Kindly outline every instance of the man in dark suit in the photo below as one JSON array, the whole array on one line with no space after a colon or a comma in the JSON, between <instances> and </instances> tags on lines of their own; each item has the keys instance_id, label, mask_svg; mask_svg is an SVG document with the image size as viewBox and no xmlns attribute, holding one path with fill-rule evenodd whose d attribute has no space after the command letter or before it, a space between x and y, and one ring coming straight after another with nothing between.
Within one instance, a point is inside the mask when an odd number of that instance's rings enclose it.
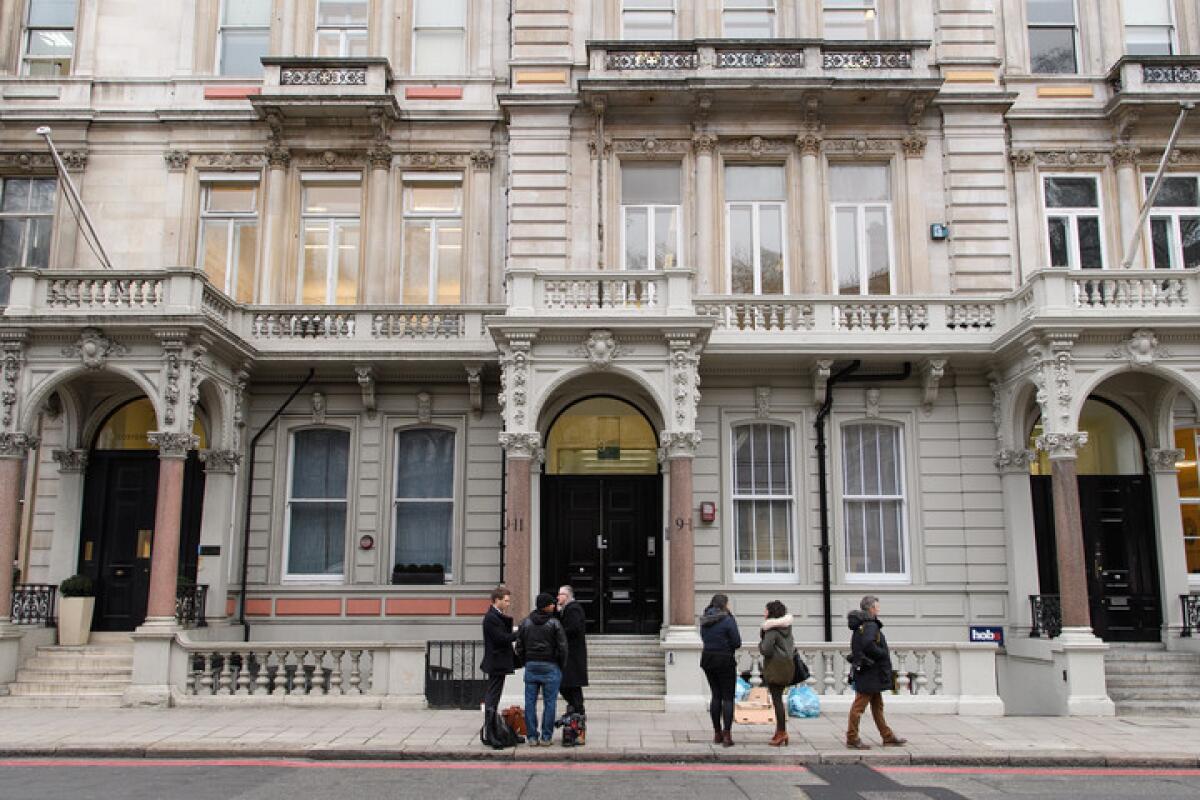
<instances>
[{"instance_id":1,"label":"man in dark suit","mask_svg":"<svg viewBox=\"0 0 1200 800\"><path fill-rule=\"evenodd\" d=\"M484 698L485 718L485 729L490 731L501 698L506 676L514 672L514 657L513 644L516 639L513 620L507 613L511 605L511 590L501 586L491 591L491 605L483 617L482 626L484 645L484 655L480 667L481 671L489 676Z\"/></svg>"},{"instance_id":2,"label":"man in dark suit","mask_svg":"<svg viewBox=\"0 0 1200 800\"><path fill-rule=\"evenodd\" d=\"M588 676L586 642L586 614L581 604L575 600L573 587L565 585L559 588L557 599L560 620L566 634L568 650L567 662L563 672L560 693L568 705L569 710L585 716L583 688L588 685ZM584 736L581 734L578 744L584 744Z\"/></svg>"}]
</instances>

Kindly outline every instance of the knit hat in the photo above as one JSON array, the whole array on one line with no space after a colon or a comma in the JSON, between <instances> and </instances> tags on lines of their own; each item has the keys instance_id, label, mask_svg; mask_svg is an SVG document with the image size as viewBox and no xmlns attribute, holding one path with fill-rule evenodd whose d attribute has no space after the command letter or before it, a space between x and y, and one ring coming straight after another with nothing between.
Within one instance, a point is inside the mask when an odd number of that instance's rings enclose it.
<instances>
[{"instance_id":1,"label":"knit hat","mask_svg":"<svg viewBox=\"0 0 1200 800\"><path fill-rule=\"evenodd\" d=\"M545 592L542 592L537 595L535 607L540 610L552 605L555 605L556 601L554 597L550 594Z\"/></svg>"}]
</instances>

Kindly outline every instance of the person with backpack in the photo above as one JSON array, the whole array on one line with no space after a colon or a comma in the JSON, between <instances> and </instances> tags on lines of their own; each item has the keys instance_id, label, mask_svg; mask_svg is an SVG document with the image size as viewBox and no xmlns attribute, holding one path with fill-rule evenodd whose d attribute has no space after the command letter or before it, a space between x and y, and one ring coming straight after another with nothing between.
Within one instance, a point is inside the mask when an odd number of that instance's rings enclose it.
<instances>
[{"instance_id":1,"label":"person with backpack","mask_svg":"<svg viewBox=\"0 0 1200 800\"><path fill-rule=\"evenodd\" d=\"M901 746L908 740L896 736L884 718L883 692L893 689L893 671L888 644L882 632L883 623L879 618L879 598L868 595L862 598L859 609L848 613L848 627L853 631L850 642L853 685L856 693L849 714L845 745L850 749L865 750L871 747L860 739L859 728L862 715L869 704L884 746Z\"/></svg>"},{"instance_id":2,"label":"person with backpack","mask_svg":"<svg viewBox=\"0 0 1200 800\"><path fill-rule=\"evenodd\" d=\"M714 731L714 743L731 748L734 744L731 733L734 710L737 673L736 653L742 643L736 619L729 609L728 597L724 594L715 594L700 620L700 634L703 644L700 664L710 687L712 697L709 709Z\"/></svg>"},{"instance_id":3,"label":"person with backpack","mask_svg":"<svg viewBox=\"0 0 1200 800\"><path fill-rule=\"evenodd\" d=\"M555 615L555 598L547 592L537 594L536 607L519 626L516 642L516 657L525 664L525 712L528 744L549 746L553 737L557 696L562 678L562 669L567 660L568 648L564 629ZM543 700L543 714L539 740L537 700L540 689Z\"/></svg>"},{"instance_id":4,"label":"person with backpack","mask_svg":"<svg viewBox=\"0 0 1200 800\"><path fill-rule=\"evenodd\" d=\"M481 741L497 750L508 746L509 737L497 728L503 723L498 716L498 708L506 677L515 671L513 646L516 639L513 620L507 613L511 605L511 590L501 586L491 591L491 603L482 620L484 654L479 669L489 677L484 697L484 723L481 732ZM517 743L523 741L521 737L514 735L512 739Z\"/></svg>"},{"instance_id":5,"label":"person with backpack","mask_svg":"<svg viewBox=\"0 0 1200 800\"><path fill-rule=\"evenodd\" d=\"M786 689L793 681L795 671L793 654L795 649L792 627L793 619L782 602L774 599L765 606L765 622L761 625L759 651L764 657L762 672L763 683L767 685L773 703L776 720L776 733L768 743L772 747L787 746L789 739L786 728L787 710L783 696Z\"/></svg>"}]
</instances>

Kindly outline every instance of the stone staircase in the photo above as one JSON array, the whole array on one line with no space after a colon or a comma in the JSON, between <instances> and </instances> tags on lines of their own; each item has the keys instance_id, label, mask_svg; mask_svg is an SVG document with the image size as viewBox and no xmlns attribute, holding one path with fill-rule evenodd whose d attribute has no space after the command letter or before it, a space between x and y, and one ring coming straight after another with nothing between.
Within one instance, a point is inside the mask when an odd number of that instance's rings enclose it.
<instances>
[{"instance_id":1,"label":"stone staircase","mask_svg":"<svg viewBox=\"0 0 1200 800\"><path fill-rule=\"evenodd\" d=\"M1109 649L1105 656L1105 665L1107 689L1119 715L1158 714L1193 715L1200 714L1200 653L1167 652L1163 644L1143 644L1109 643Z\"/></svg>"},{"instance_id":2,"label":"stone staircase","mask_svg":"<svg viewBox=\"0 0 1200 800\"><path fill-rule=\"evenodd\" d=\"M108 708L121 706L124 692L132 679L133 643L128 634L93 633L89 644L84 646L40 646L18 671L17 680L9 686L10 695L0 698L0 707L81 708Z\"/></svg>"},{"instance_id":3,"label":"stone staircase","mask_svg":"<svg viewBox=\"0 0 1200 800\"><path fill-rule=\"evenodd\" d=\"M663 651L657 635L641 636L607 636L589 636L587 641L588 653L589 685L584 691L587 711L626 710L665 711L666 682Z\"/></svg>"}]
</instances>

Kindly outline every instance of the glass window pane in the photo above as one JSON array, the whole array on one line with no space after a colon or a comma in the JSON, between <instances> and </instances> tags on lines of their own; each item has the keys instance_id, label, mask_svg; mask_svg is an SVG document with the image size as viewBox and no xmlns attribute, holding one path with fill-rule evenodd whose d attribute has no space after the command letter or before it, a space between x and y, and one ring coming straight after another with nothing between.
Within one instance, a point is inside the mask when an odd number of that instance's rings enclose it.
<instances>
[{"instance_id":1,"label":"glass window pane","mask_svg":"<svg viewBox=\"0 0 1200 800\"><path fill-rule=\"evenodd\" d=\"M201 230L200 255L199 262L211 283L222 291L226 291L228 243L230 222L226 220L203 220Z\"/></svg>"},{"instance_id":2,"label":"glass window pane","mask_svg":"<svg viewBox=\"0 0 1200 800\"><path fill-rule=\"evenodd\" d=\"M836 164L830 167L831 198L835 202L888 202L890 198L889 167L881 164L869 165Z\"/></svg>"},{"instance_id":3,"label":"glass window pane","mask_svg":"<svg viewBox=\"0 0 1200 800\"><path fill-rule=\"evenodd\" d=\"M228 25L246 25L269 26L272 0L225 0L223 11L223 24Z\"/></svg>"},{"instance_id":4,"label":"glass window pane","mask_svg":"<svg viewBox=\"0 0 1200 800\"><path fill-rule=\"evenodd\" d=\"M452 183L434 184L410 184L405 184L405 211L416 213L456 213L462 208L462 189L461 184Z\"/></svg>"},{"instance_id":5,"label":"glass window pane","mask_svg":"<svg viewBox=\"0 0 1200 800\"><path fill-rule=\"evenodd\" d=\"M1138 56L1143 55L1173 55L1172 29L1167 27L1135 26L1137 27L1126 27L1125 32L1126 45L1125 50L1126 54Z\"/></svg>"},{"instance_id":6,"label":"glass window pane","mask_svg":"<svg viewBox=\"0 0 1200 800\"><path fill-rule=\"evenodd\" d=\"M723 20L724 36L730 38L772 38L774 34L774 14L769 11L726 11Z\"/></svg>"},{"instance_id":7,"label":"glass window pane","mask_svg":"<svg viewBox=\"0 0 1200 800\"><path fill-rule=\"evenodd\" d=\"M667 11L662 12L626 12L623 16L623 36L627 39L674 39L674 13Z\"/></svg>"},{"instance_id":8,"label":"glass window pane","mask_svg":"<svg viewBox=\"0 0 1200 800\"><path fill-rule=\"evenodd\" d=\"M37 179L31 181L31 196L29 207L31 211L52 212L56 195L57 181L53 179Z\"/></svg>"},{"instance_id":9,"label":"glass window pane","mask_svg":"<svg viewBox=\"0 0 1200 800\"><path fill-rule=\"evenodd\" d=\"M287 571L292 574L309 575L342 574L344 569L346 506L345 501L333 503L292 503L290 510L289 553Z\"/></svg>"},{"instance_id":10,"label":"glass window pane","mask_svg":"<svg viewBox=\"0 0 1200 800\"><path fill-rule=\"evenodd\" d=\"M245 213L252 212L256 209L257 189L257 184L239 184L219 185L209 184L205 192L206 206L205 210L209 212L238 212Z\"/></svg>"},{"instance_id":11,"label":"glass window pane","mask_svg":"<svg viewBox=\"0 0 1200 800\"><path fill-rule=\"evenodd\" d=\"M1151 231L1151 246L1154 269L1167 269L1171 267L1170 253L1171 249L1171 232L1173 220L1168 217L1161 218L1155 217L1150 219Z\"/></svg>"},{"instance_id":12,"label":"glass window pane","mask_svg":"<svg viewBox=\"0 0 1200 800\"><path fill-rule=\"evenodd\" d=\"M26 54L30 56L55 56L69 59L74 50L75 34L73 30L30 30Z\"/></svg>"},{"instance_id":13,"label":"glass window pane","mask_svg":"<svg viewBox=\"0 0 1200 800\"><path fill-rule=\"evenodd\" d=\"M880 457L880 427L875 425L859 425L862 445L862 467L863 477L862 494L876 496L880 494L880 471L879 467Z\"/></svg>"},{"instance_id":14,"label":"glass window pane","mask_svg":"<svg viewBox=\"0 0 1200 800\"><path fill-rule=\"evenodd\" d=\"M452 529L453 521L453 504L448 502L418 502L414 503L398 503L396 507L396 535L395 564L438 564L448 571L451 566Z\"/></svg>"},{"instance_id":15,"label":"glass window pane","mask_svg":"<svg viewBox=\"0 0 1200 800\"><path fill-rule=\"evenodd\" d=\"M725 193L727 201L782 201L786 199L784 175L784 169L780 166L755 166L733 165L725 167Z\"/></svg>"},{"instance_id":16,"label":"glass window pane","mask_svg":"<svg viewBox=\"0 0 1200 800\"><path fill-rule=\"evenodd\" d=\"M438 252L437 269L438 273L437 304L457 304L461 302L462 292L462 227L457 223L440 222L437 228L437 240Z\"/></svg>"},{"instance_id":17,"label":"glass window pane","mask_svg":"<svg viewBox=\"0 0 1200 800\"><path fill-rule=\"evenodd\" d=\"M754 553L753 501L740 500L735 502L735 512L734 519L737 554L737 572L750 573L755 572Z\"/></svg>"},{"instance_id":18,"label":"glass window pane","mask_svg":"<svg viewBox=\"0 0 1200 800\"><path fill-rule=\"evenodd\" d=\"M337 228L338 233L337 248L337 279L334 302L339 305L351 305L357 303L357 285L359 262L360 238L360 228L357 222L339 222Z\"/></svg>"},{"instance_id":19,"label":"glass window pane","mask_svg":"<svg viewBox=\"0 0 1200 800\"><path fill-rule=\"evenodd\" d=\"M363 57L368 55L368 38L365 31L354 31L345 33L346 47L345 55L352 57Z\"/></svg>"},{"instance_id":20,"label":"glass window pane","mask_svg":"<svg viewBox=\"0 0 1200 800\"><path fill-rule=\"evenodd\" d=\"M624 236L625 269L634 270L645 270L649 268L648 239L649 209L644 207L628 207L623 210L625 215Z\"/></svg>"},{"instance_id":21,"label":"glass window pane","mask_svg":"<svg viewBox=\"0 0 1200 800\"><path fill-rule=\"evenodd\" d=\"M792 571L792 546L791 511L792 505L790 501L771 501L769 505L771 513L772 543L772 549L770 553L770 571L777 574L785 574Z\"/></svg>"},{"instance_id":22,"label":"glass window pane","mask_svg":"<svg viewBox=\"0 0 1200 800\"><path fill-rule=\"evenodd\" d=\"M862 501L847 501L843 504L844 522L846 537L846 568L848 573L862 573L867 571L866 552L864 537L864 510Z\"/></svg>"},{"instance_id":23,"label":"glass window pane","mask_svg":"<svg viewBox=\"0 0 1200 800\"><path fill-rule=\"evenodd\" d=\"M324 57L335 57L341 55L341 32L336 30L330 31L317 31L316 55Z\"/></svg>"},{"instance_id":24,"label":"glass window pane","mask_svg":"<svg viewBox=\"0 0 1200 800\"><path fill-rule=\"evenodd\" d=\"M782 425L771 425L770 430L771 458L771 476L770 481L775 494L791 495L791 467L790 430Z\"/></svg>"},{"instance_id":25,"label":"glass window pane","mask_svg":"<svg viewBox=\"0 0 1200 800\"><path fill-rule=\"evenodd\" d=\"M1200 207L1200 190L1197 179L1193 177L1165 177L1154 202L1154 207ZM1145 180L1146 190L1148 193L1153 182L1153 177L1147 176Z\"/></svg>"},{"instance_id":26,"label":"glass window pane","mask_svg":"<svg viewBox=\"0 0 1200 800\"><path fill-rule=\"evenodd\" d=\"M360 209L361 197L361 188L359 184L306 184L304 192L305 203L304 214L342 214L357 215Z\"/></svg>"},{"instance_id":27,"label":"glass window pane","mask_svg":"<svg viewBox=\"0 0 1200 800\"><path fill-rule=\"evenodd\" d=\"M770 455L769 435L766 425L753 425L749 427L752 443L752 492L756 494L766 494L770 492L770 475L767 465Z\"/></svg>"},{"instance_id":28,"label":"glass window pane","mask_svg":"<svg viewBox=\"0 0 1200 800\"><path fill-rule=\"evenodd\" d=\"M883 572L883 537L881 512L882 504L877 501L868 501L863 503L865 554L866 571L870 573L878 573Z\"/></svg>"},{"instance_id":29,"label":"glass window pane","mask_svg":"<svg viewBox=\"0 0 1200 800\"><path fill-rule=\"evenodd\" d=\"M778 206L761 206L759 212L761 294L782 294L784 290L783 247L783 218L782 209Z\"/></svg>"},{"instance_id":30,"label":"glass window pane","mask_svg":"<svg viewBox=\"0 0 1200 800\"><path fill-rule=\"evenodd\" d=\"M29 0L27 23L28 27L53 27L74 28L76 19L76 0Z\"/></svg>"},{"instance_id":31,"label":"glass window pane","mask_svg":"<svg viewBox=\"0 0 1200 800\"><path fill-rule=\"evenodd\" d=\"M752 229L752 210L750 206L735 206L729 208L729 224L731 284L730 291L735 294L752 294L754 290L754 275Z\"/></svg>"},{"instance_id":32,"label":"glass window pane","mask_svg":"<svg viewBox=\"0 0 1200 800\"><path fill-rule=\"evenodd\" d=\"M0 267L10 268L23 266L22 240L26 224L26 219L18 219L9 218L0 220Z\"/></svg>"},{"instance_id":33,"label":"glass window pane","mask_svg":"<svg viewBox=\"0 0 1200 800\"><path fill-rule=\"evenodd\" d=\"M1200 499L1200 477L1197 466L1196 428L1180 428L1175 430L1175 447L1183 450L1183 458L1177 463L1179 495L1181 498ZM1185 536L1200 536L1200 527L1191 532L1185 531Z\"/></svg>"},{"instance_id":34,"label":"glass window pane","mask_svg":"<svg viewBox=\"0 0 1200 800\"><path fill-rule=\"evenodd\" d=\"M429 286L431 268L432 236L432 222L427 220L408 220L404 225L403 259L404 269L403 294L402 303L421 305L430 303Z\"/></svg>"},{"instance_id":35,"label":"glass window pane","mask_svg":"<svg viewBox=\"0 0 1200 800\"><path fill-rule=\"evenodd\" d=\"M0 200L0 211L7 212L23 212L29 210L32 187L29 179L5 179L3 183L3 196Z\"/></svg>"},{"instance_id":36,"label":"glass window pane","mask_svg":"<svg viewBox=\"0 0 1200 800\"><path fill-rule=\"evenodd\" d=\"M402 431L397 434L397 471L396 498L433 498L448 499L453 498L453 474L455 435L453 431L438 429L418 429Z\"/></svg>"},{"instance_id":37,"label":"glass window pane","mask_svg":"<svg viewBox=\"0 0 1200 800\"><path fill-rule=\"evenodd\" d=\"M1200 267L1200 217L1181 217L1180 222L1180 227L1183 257L1183 267L1188 269Z\"/></svg>"},{"instance_id":38,"label":"glass window pane","mask_svg":"<svg viewBox=\"0 0 1200 800\"><path fill-rule=\"evenodd\" d=\"M255 269L257 253L257 221L240 221L235 223L234 262L236 269L236 284L233 288L234 298L241 302L253 302L255 291Z\"/></svg>"},{"instance_id":39,"label":"glass window pane","mask_svg":"<svg viewBox=\"0 0 1200 800\"><path fill-rule=\"evenodd\" d=\"M1078 217L1077 221L1079 242L1080 267L1086 269L1093 268L1098 269L1103 267L1100 226L1098 217Z\"/></svg>"},{"instance_id":40,"label":"glass window pane","mask_svg":"<svg viewBox=\"0 0 1200 800\"><path fill-rule=\"evenodd\" d=\"M1075 32L1073 28L1029 28L1029 35L1031 71L1036 74L1072 74L1078 71L1075 50Z\"/></svg>"},{"instance_id":41,"label":"glass window pane","mask_svg":"<svg viewBox=\"0 0 1200 800\"><path fill-rule=\"evenodd\" d=\"M443 30L431 29L417 32L414 43L414 73L421 75L461 75L465 73L464 33L460 30Z\"/></svg>"},{"instance_id":42,"label":"glass window pane","mask_svg":"<svg viewBox=\"0 0 1200 800\"><path fill-rule=\"evenodd\" d=\"M874 19L869 17L865 11L859 10L834 10L826 9L823 15L823 26L825 38L833 40L868 40L874 38Z\"/></svg>"},{"instance_id":43,"label":"glass window pane","mask_svg":"<svg viewBox=\"0 0 1200 800\"><path fill-rule=\"evenodd\" d=\"M28 239L26 245L26 259L25 266L33 268L48 267L51 234L53 220L48 217L40 217L29 220Z\"/></svg>"},{"instance_id":44,"label":"glass window pane","mask_svg":"<svg viewBox=\"0 0 1200 800\"><path fill-rule=\"evenodd\" d=\"M857 210L853 208L837 208L834 213L837 256L838 294L860 294L860 279L858 261Z\"/></svg>"},{"instance_id":45,"label":"glass window pane","mask_svg":"<svg viewBox=\"0 0 1200 800\"><path fill-rule=\"evenodd\" d=\"M268 31L228 29L222 32L222 41L220 75L255 77L262 74L261 57L267 54L268 46Z\"/></svg>"},{"instance_id":46,"label":"glass window pane","mask_svg":"<svg viewBox=\"0 0 1200 800\"><path fill-rule=\"evenodd\" d=\"M633 205L679 205L681 201L680 164L676 162L624 162L621 167L621 203Z\"/></svg>"},{"instance_id":47,"label":"glass window pane","mask_svg":"<svg viewBox=\"0 0 1200 800\"><path fill-rule=\"evenodd\" d=\"M899 457L899 430L894 428L878 426L879 438L880 485L882 494L891 495L901 495Z\"/></svg>"},{"instance_id":48,"label":"glass window pane","mask_svg":"<svg viewBox=\"0 0 1200 800\"><path fill-rule=\"evenodd\" d=\"M753 492L752 475L753 441L751 435L752 426L742 426L734 429L734 494L748 494Z\"/></svg>"},{"instance_id":49,"label":"glass window pane","mask_svg":"<svg viewBox=\"0 0 1200 800\"><path fill-rule=\"evenodd\" d=\"M858 425L844 427L842 436L844 485L844 492L849 495L860 495L864 493L862 472L863 468L863 439L862 430L864 426Z\"/></svg>"},{"instance_id":50,"label":"glass window pane","mask_svg":"<svg viewBox=\"0 0 1200 800\"><path fill-rule=\"evenodd\" d=\"M318 26L365 26L368 21L368 0L320 0L318 7Z\"/></svg>"},{"instance_id":51,"label":"glass window pane","mask_svg":"<svg viewBox=\"0 0 1200 800\"><path fill-rule=\"evenodd\" d=\"M881 533L883 558L880 567L880 571L890 574L902 574L906 571L905 554L903 544L901 515L902 507L900 501L893 500L880 503L880 511Z\"/></svg>"},{"instance_id":52,"label":"glass window pane","mask_svg":"<svg viewBox=\"0 0 1200 800\"><path fill-rule=\"evenodd\" d=\"M329 499L346 497L348 458L350 435L348 431L323 428L299 431L294 434L294 446L292 481L292 498L312 498Z\"/></svg>"},{"instance_id":53,"label":"glass window pane","mask_svg":"<svg viewBox=\"0 0 1200 800\"><path fill-rule=\"evenodd\" d=\"M868 287L868 295L886 295L891 293L890 274L890 244L886 210L879 208L866 208L865 213L865 229L867 249Z\"/></svg>"},{"instance_id":54,"label":"glass window pane","mask_svg":"<svg viewBox=\"0 0 1200 800\"><path fill-rule=\"evenodd\" d=\"M672 207L659 207L654 209L655 237L655 269L670 269L678 266L678 232L677 228L678 210Z\"/></svg>"},{"instance_id":55,"label":"glass window pane","mask_svg":"<svg viewBox=\"0 0 1200 800\"><path fill-rule=\"evenodd\" d=\"M1068 235L1068 219L1060 217L1052 217L1047 220L1050 251L1050 265L1054 267L1069 267Z\"/></svg>"},{"instance_id":56,"label":"glass window pane","mask_svg":"<svg viewBox=\"0 0 1200 800\"><path fill-rule=\"evenodd\" d=\"M1045 194L1046 206L1050 208L1098 208L1098 193L1095 178L1069 177L1052 177L1045 180Z\"/></svg>"},{"instance_id":57,"label":"glass window pane","mask_svg":"<svg viewBox=\"0 0 1200 800\"><path fill-rule=\"evenodd\" d=\"M1170 25L1172 17L1170 7L1171 0L1122 0L1123 22L1128 26L1135 25Z\"/></svg>"},{"instance_id":58,"label":"glass window pane","mask_svg":"<svg viewBox=\"0 0 1200 800\"><path fill-rule=\"evenodd\" d=\"M416 5L414 17L416 26L427 26L464 27L466 22L466 6L467 0L415 0Z\"/></svg>"},{"instance_id":59,"label":"glass window pane","mask_svg":"<svg viewBox=\"0 0 1200 800\"><path fill-rule=\"evenodd\" d=\"M323 220L309 220L305 222L304 239L303 272L301 282L300 303L307 305L324 305L327 301L327 290L330 222Z\"/></svg>"},{"instance_id":60,"label":"glass window pane","mask_svg":"<svg viewBox=\"0 0 1200 800\"><path fill-rule=\"evenodd\" d=\"M1074 7L1074 0L1028 0L1027 8L1028 14L1028 23L1033 24L1062 24L1073 25L1075 20Z\"/></svg>"}]
</instances>

